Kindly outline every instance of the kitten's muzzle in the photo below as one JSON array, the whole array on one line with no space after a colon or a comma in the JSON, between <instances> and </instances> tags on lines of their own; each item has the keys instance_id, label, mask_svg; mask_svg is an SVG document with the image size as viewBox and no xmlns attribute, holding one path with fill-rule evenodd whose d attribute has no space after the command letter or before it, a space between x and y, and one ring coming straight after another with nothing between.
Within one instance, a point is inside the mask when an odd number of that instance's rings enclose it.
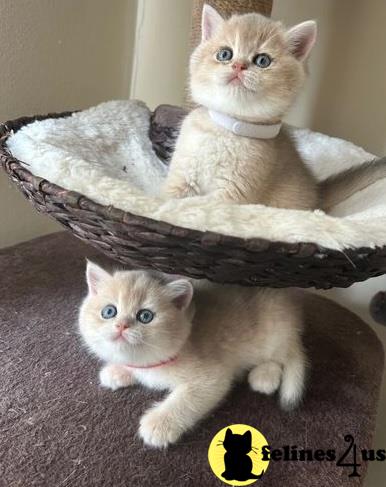
<instances>
[{"instance_id":1,"label":"kitten's muzzle","mask_svg":"<svg viewBox=\"0 0 386 487\"><path fill-rule=\"evenodd\" d=\"M244 77L244 71L248 69L248 67L247 63L243 62L234 62L232 65L232 73L229 79L229 83L233 83L235 82L237 83L241 82L242 84Z\"/></svg>"},{"instance_id":2,"label":"kitten's muzzle","mask_svg":"<svg viewBox=\"0 0 386 487\"><path fill-rule=\"evenodd\" d=\"M234 62L232 65L232 69L238 73L244 70L248 69L248 67L247 63L243 62Z\"/></svg>"},{"instance_id":3,"label":"kitten's muzzle","mask_svg":"<svg viewBox=\"0 0 386 487\"><path fill-rule=\"evenodd\" d=\"M115 326L115 327L120 334L122 334L124 330L128 329L130 326L131 322L127 319L126 320L122 320L118 323Z\"/></svg>"}]
</instances>

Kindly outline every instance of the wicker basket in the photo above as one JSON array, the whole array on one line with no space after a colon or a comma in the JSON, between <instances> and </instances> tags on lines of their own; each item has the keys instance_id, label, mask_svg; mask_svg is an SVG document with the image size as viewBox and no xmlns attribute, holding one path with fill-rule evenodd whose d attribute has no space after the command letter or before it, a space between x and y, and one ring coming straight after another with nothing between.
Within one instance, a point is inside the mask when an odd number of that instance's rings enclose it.
<instances>
[{"instance_id":1,"label":"wicker basket","mask_svg":"<svg viewBox=\"0 0 386 487\"><path fill-rule=\"evenodd\" d=\"M134 215L115 208L100 205L79 194L62 188L32 174L9 153L5 144L9 135L28 123L48 117L55 118L67 116L71 113L66 113L18 119L0 125L0 162L8 175L35 207L39 211L50 215L80 238L118 262L134 268L152 268L168 273L176 273L196 278L204 278L221 283L234 283L251 286L284 287L314 287L318 288L347 287L355 282L386 273L386 247L348 249L343 252L321 247L315 243L309 242L293 244L256 239L242 239L209 232L204 232L174 226L170 224ZM150 137L159 156L165 159L170 157L177 130L174 126L165 126L157 122L157 116L152 117ZM175 120L180 116L177 110Z\"/></svg>"}]
</instances>

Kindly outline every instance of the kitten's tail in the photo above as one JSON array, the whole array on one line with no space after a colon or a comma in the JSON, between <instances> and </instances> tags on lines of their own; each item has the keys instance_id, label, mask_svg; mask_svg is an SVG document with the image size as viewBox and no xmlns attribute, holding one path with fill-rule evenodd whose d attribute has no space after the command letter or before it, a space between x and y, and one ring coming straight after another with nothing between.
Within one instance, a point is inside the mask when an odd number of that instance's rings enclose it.
<instances>
[{"instance_id":1,"label":"kitten's tail","mask_svg":"<svg viewBox=\"0 0 386 487\"><path fill-rule=\"evenodd\" d=\"M347 199L355 193L364 189L381 179L386 177L386 156L380 159L367 162L359 166L351 168L327 179L319 183L319 187L321 195L322 209L327 212L334 206Z\"/></svg>"}]
</instances>

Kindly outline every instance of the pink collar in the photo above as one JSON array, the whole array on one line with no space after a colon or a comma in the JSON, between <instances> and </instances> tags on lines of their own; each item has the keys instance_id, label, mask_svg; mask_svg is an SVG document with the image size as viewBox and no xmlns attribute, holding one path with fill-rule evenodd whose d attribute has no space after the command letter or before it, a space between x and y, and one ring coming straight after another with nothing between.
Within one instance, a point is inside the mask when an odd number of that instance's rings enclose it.
<instances>
[{"instance_id":1,"label":"pink collar","mask_svg":"<svg viewBox=\"0 0 386 487\"><path fill-rule=\"evenodd\" d=\"M137 369L148 369L155 368L166 365L170 365L176 361L178 357L179 356L175 356L171 358L160 362L159 363L143 366L134 365L130 364L125 364L126 367Z\"/></svg>"}]
</instances>

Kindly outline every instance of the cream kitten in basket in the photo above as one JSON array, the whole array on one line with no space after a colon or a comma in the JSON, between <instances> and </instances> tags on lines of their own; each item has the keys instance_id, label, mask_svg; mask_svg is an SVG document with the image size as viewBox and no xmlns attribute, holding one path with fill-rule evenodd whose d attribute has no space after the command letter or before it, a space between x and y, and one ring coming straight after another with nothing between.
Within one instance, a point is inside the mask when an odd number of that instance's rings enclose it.
<instances>
[{"instance_id":1,"label":"cream kitten in basket","mask_svg":"<svg viewBox=\"0 0 386 487\"><path fill-rule=\"evenodd\" d=\"M202 41L192 54L190 64L190 85L192 98L200 107L192 111L183 122L164 189L167 196L180 197L209 194L212 198L241 203L256 203L285 208L314 209L319 202L316 182L300 158L286 130L280 126L282 119L294 102L302 87L306 76L304 64L314 44L316 37L316 25L314 21L305 22L287 31L282 24L257 14L236 15L225 21L210 5L204 5L202 24Z\"/></svg>"},{"instance_id":2,"label":"cream kitten in basket","mask_svg":"<svg viewBox=\"0 0 386 487\"><path fill-rule=\"evenodd\" d=\"M202 20L202 41L192 54L190 62L190 90L192 99L200 106L188 114L183 123L176 144L164 190L167 196L177 198L202 195L229 202L260 204L276 207L308 210L320 207L326 210L382 177L386 176L385 160L367 163L318 184L304 164L294 145L288 130L281 122L300 93L306 78L306 62L316 39L317 30L315 21L306 21L287 30L281 23L257 14L235 15L225 21L212 6L204 5Z\"/></svg>"},{"instance_id":3,"label":"cream kitten in basket","mask_svg":"<svg viewBox=\"0 0 386 487\"><path fill-rule=\"evenodd\" d=\"M190 280L141 271L119 271L111 274L89 261L87 268L88 294L80 309L79 323L80 331L90 350L105 362L100 372L100 384L113 390L139 383L151 388L169 390L166 398L145 412L140 421L139 433L146 444L155 447L164 447L173 442L215 408L229 391L234 381L247 371L249 385L255 391L270 395L278 390L282 407L287 409L296 405L301 398L304 384L305 360L300 333L301 313L287 290L244 288L241 294L236 286L214 286L208 283L197 283L194 290Z\"/></svg>"}]
</instances>

